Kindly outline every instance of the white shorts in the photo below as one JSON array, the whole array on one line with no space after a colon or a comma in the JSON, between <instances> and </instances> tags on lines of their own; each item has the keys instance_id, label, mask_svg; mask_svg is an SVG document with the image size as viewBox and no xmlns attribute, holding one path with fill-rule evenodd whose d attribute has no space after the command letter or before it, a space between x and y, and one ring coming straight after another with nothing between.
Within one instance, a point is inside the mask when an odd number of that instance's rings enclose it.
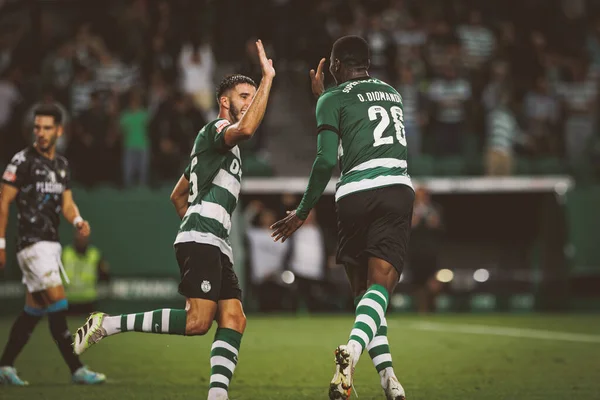
<instances>
[{"instance_id":1,"label":"white shorts","mask_svg":"<svg viewBox=\"0 0 600 400\"><path fill-rule=\"evenodd\" d=\"M22 281L27 287L30 293L44 290L54 287L63 285L61 277L61 270L63 270L61 260L62 249L60 243L48 241L41 241L27 247L17 253L17 259L23 275Z\"/></svg>"}]
</instances>

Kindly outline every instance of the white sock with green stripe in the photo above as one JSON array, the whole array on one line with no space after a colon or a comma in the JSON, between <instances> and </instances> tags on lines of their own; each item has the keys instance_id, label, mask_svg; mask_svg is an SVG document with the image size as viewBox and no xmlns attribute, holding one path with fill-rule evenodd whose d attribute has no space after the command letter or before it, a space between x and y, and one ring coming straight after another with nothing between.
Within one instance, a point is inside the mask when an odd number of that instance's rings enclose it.
<instances>
[{"instance_id":1,"label":"white sock with green stripe","mask_svg":"<svg viewBox=\"0 0 600 400\"><path fill-rule=\"evenodd\" d=\"M105 316L103 320L102 325L108 335L131 331L164 334L168 334L185 335L187 314L185 310L177 309L160 309L158 310L134 314L126 314L114 316Z\"/></svg>"},{"instance_id":2,"label":"white sock with green stripe","mask_svg":"<svg viewBox=\"0 0 600 400\"><path fill-rule=\"evenodd\" d=\"M353 356L355 365L363 351L372 341L379 329L385 317L385 311L387 308L389 296L387 290L381 285L377 284L370 286L357 305L355 322L347 345L349 350Z\"/></svg>"},{"instance_id":3,"label":"white sock with green stripe","mask_svg":"<svg viewBox=\"0 0 600 400\"><path fill-rule=\"evenodd\" d=\"M211 373L208 400L215 398L227 392L238 360L239 349L241 344L242 334L234 330L226 328L218 328L216 332L211 350L211 356L210 360L211 366Z\"/></svg>"},{"instance_id":4,"label":"white sock with green stripe","mask_svg":"<svg viewBox=\"0 0 600 400\"><path fill-rule=\"evenodd\" d=\"M383 386L387 377L391 375L395 375L393 368L392 359L389 344L387 337L387 320L384 318L378 331L375 337L367 347L367 349L375 367L381 378Z\"/></svg>"}]
</instances>

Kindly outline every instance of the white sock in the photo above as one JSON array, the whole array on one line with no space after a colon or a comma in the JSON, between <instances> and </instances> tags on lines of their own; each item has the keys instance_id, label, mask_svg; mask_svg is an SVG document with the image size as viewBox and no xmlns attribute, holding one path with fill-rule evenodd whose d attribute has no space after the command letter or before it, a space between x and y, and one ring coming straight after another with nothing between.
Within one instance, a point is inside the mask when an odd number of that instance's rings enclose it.
<instances>
[{"instance_id":1,"label":"white sock","mask_svg":"<svg viewBox=\"0 0 600 400\"><path fill-rule=\"evenodd\" d=\"M105 316L102 322L102 326L106 331L108 336L116 334L121 332L121 317L120 315L118 316Z\"/></svg>"},{"instance_id":2,"label":"white sock","mask_svg":"<svg viewBox=\"0 0 600 400\"><path fill-rule=\"evenodd\" d=\"M396 376L392 367L388 367L378 372L380 373L379 374L381 379L381 386L385 389L387 386L387 379L392 376Z\"/></svg>"},{"instance_id":3,"label":"white sock","mask_svg":"<svg viewBox=\"0 0 600 400\"><path fill-rule=\"evenodd\" d=\"M228 391L223 388L218 388L214 387L209 389L208 396L208 400L220 400L227 399L228 397Z\"/></svg>"},{"instance_id":4,"label":"white sock","mask_svg":"<svg viewBox=\"0 0 600 400\"><path fill-rule=\"evenodd\" d=\"M353 360L353 368L357 363L363 350L362 346L358 341L351 339L350 339L347 344L347 348L351 355Z\"/></svg>"}]
</instances>

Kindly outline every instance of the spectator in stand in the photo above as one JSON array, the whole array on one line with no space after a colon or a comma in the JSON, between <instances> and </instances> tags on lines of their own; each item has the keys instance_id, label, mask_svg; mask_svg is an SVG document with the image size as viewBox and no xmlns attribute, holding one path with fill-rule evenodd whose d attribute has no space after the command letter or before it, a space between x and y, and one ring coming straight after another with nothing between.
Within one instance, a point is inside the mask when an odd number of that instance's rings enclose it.
<instances>
[{"instance_id":1,"label":"spectator in stand","mask_svg":"<svg viewBox=\"0 0 600 400\"><path fill-rule=\"evenodd\" d=\"M149 176L149 144L148 135L149 113L147 109L143 106L141 94L139 90L134 90L130 92L127 106L121 113L119 120L120 129L123 136L123 183L126 188L131 187L137 184L144 186L148 184Z\"/></svg>"},{"instance_id":2,"label":"spectator in stand","mask_svg":"<svg viewBox=\"0 0 600 400\"><path fill-rule=\"evenodd\" d=\"M484 89L482 95L482 100L484 104L486 113L496 108L500 100L501 94L508 86L512 85L509 69L509 64L503 60L495 60L491 66L491 79Z\"/></svg>"},{"instance_id":3,"label":"spectator in stand","mask_svg":"<svg viewBox=\"0 0 600 400\"><path fill-rule=\"evenodd\" d=\"M81 113L90 108L92 94L96 89L96 84L92 76L92 72L87 68L83 66L78 66L75 70L75 74L74 79L70 87L70 102L71 116L74 118L80 117Z\"/></svg>"},{"instance_id":4,"label":"spectator in stand","mask_svg":"<svg viewBox=\"0 0 600 400\"><path fill-rule=\"evenodd\" d=\"M394 42L389 32L384 29L382 23L382 19L380 15L372 15L369 20L369 27L364 34L364 38L368 42L370 50L370 65L369 72L372 77L386 81L390 81L394 72L395 54L395 49Z\"/></svg>"},{"instance_id":5,"label":"spectator in stand","mask_svg":"<svg viewBox=\"0 0 600 400\"><path fill-rule=\"evenodd\" d=\"M149 52L148 69L148 76L155 76L154 74L159 73L166 81L170 82L174 81L177 73L176 68L176 60L171 50L166 47L167 45L165 38L159 35L157 35L152 38L151 45L151 51Z\"/></svg>"},{"instance_id":6,"label":"spectator in stand","mask_svg":"<svg viewBox=\"0 0 600 400\"><path fill-rule=\"evenodd\" d=\"M443 71L443 76L434 80L430 85L428 95L432 108L428 115L431 115L433 127L433 133L435 137L435 153L440 156L453 155L458 155L462 152L463 137L467 128L467 121L471 98L471 85L467 80L459 77L455 68L451 66L446 66Z\"/></svg>"},{"instance_id":7,"label":"spectator in stand","mask_svg":"<svg viewBox=\"0 0 600 400\"><path fill-rule=\"evenodd\" d=\"M76 173L80 173L83 180L88 184L93 184L99 182L117 182L115 175L115 170L119 164L115 126L114 101L109 101L106 105L101 99L99 91L91 94L91 103L90 108L82 113L76 122L76 140L69 145L74 147L67 150L76 157L69 159L72 163L81 165Z\"/></svg>"},{"instance_id":8,"label":"spectator in stand","mask_svg":"<svg viewBox=\"0 0 600 400\"><path fill-rule=\"evenodd\" d=\"M421 154L422 146L422 135L423 129L426 119L423 94L420 89L419 83L415 81L412 69L407 64L400 67L399 77L400 75L400 83L397 88L402 97L404 121L405 132L408 145L409 158L413 159Z\"/></svg>"},{"instance_id":9,"label":"spectator in stand","mask_svg":"<svg viewBox=\"0 0 600 400\"><path fill-rule=\"evenodd\" d=\"M398 29L394 31L393 35L398 51L399 60L405 60L411 56L413 49L420 49L424 47L427 41L428 33L420 25L418 21L414 18L410 18L407 22L405 29Z\"/></svg>"},{"instance_id":10,"label":"spectator in stand","mask_svg":"<svg viewBox=\"0 0 600 400\"><path fill-rule=\"evenodd\" d=\"M163 103L159 108L151 121L150 132L153 165L156 171L156 176L159 180L176 179L181 173L185 161L190 152L194 137L206 123L202 114L194 107L192 99L183 93L176 93L170 100Z\"/></svg>"},{"instance_id":11,"label":"spectator in stand","mask_svg":"<svg viewBox=\"0 0 600 400\"><path fill-rule=\"evenodd\" d=\"M182 49L179 58L179 66L181 70L181 86L183 91L192 97L194 104L203 114L206 120L210 120L216 117L213 79L215 71L215 60L210 43L206 41L200 44L192 43L185 44Z\"/></svg>"},{"instance_id":12,"label":"spectator in stand","mask_svg":"<svg viewBox=\"0 0 600 400\"><path fill-rule=\"evenodd\" d=\"M42 80L45 85L52 88L55 91L57 100L66 104L68 98L69 88L73 80L75 67L74 64L74 44L69 40L60 44L57 50L46 57L43 62L42 69Z\"/></svg>"},{"instance_id":13,"label":"spectator in stand","mask_svg":"<svg viewBox=\"0 0 600 400\"><path fill-rule=\"evenodd\" d=\"M523 112L525 119L527 142L527 148L531 155L536 156L559 156L561 138L559 132L561 111L558 100L550 91L546 76L541 76L536 79L534 88L525 95Z\"/></svg>"},{"instance_id":14,"label":"spectator in stand","mask_svg":"<svg viewBox=\"0 0 600 400\"><path fill-rule=\"evenodd\" d=\"M597 120L598 108L598 82L589 76L589 65L586 58L581 58L573 61L569 73L569 80L558 83L557 92L561 99L566 115L565 129L564 133L565 137L565 146L567 162L573 167L578 165L587 159L587 151L589 148Z\"/></svg>"},{"instance_id":15,"label":"spectator in stand","mask_svg":"<svg viewBox=\"0 0 600 400\"><path fill-rule=\"evenodd\" d=\"M481 12L477 10L472 10L469 14L468 24L459 26L457 30L458 37L460 38L464 52L466 65L471 69L478 69L491 58L494 52L496 44L494 33L490 29L483 25L483 20Z\"/></svg>"},{"instance_id":16,"label":"spectator in stand","mask_svg":"<svg viewBox=\"0 0 600 400\"><path fill-rule=\"evenodd\" d=\"M513 104L510 90L506 87L498 95L498 102L490 111L487 115L486 172L487 175L500 176L510 175L513 167L513 153L516 143L520 140L521 136L520 130L512 108Z\"/></svg>"}]
</instances>

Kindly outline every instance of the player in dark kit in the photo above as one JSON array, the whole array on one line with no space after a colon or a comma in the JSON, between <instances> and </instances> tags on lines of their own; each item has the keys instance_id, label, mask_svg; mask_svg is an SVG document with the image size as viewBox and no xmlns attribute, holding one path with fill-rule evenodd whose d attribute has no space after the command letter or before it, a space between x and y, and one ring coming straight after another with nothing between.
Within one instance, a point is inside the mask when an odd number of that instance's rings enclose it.
<instances>
[{"instance_id":1,"label":"player in dark kit","mask_svg":"<svg viewBox=\"0 0 600 400\"><path fill-rule=\"evenodd\" d=\"M56 153L56 142L63 132L61 110L50 105L37 108L34 114L34 125L35 143L14 156L4 172L0 189L0 269L4 268L6 261L6 232L10 203L16 199L18 214L17 258L27 290L24 309L15 322L10 332L8 342L0 359L0 384L24 386L28 383L19 378L14 367L14 361L27 342L37 324L44 315L48 315L51 334L72 373L72 382L82 384L95 384L104 382L106 377L85 367L73 352L71 334L68 329L66 319L67 302L61 276L64 272L61 263L61 248L58 235L59 215L61 211L67 221L73 224L84 237L90 234L89 224L80 215L69 186L70 172L67 160Z\"/></svg>"},{"instance_id":2,"label":"player in dark kit","mask_svg":"<svg viewBox=\"0 0 600 400\"><path fill-rule=\"evenodd\" d=\"M303 199L297 209L272 226L274 239L284 241L300 227L324 191L338 159L342 174L336 188L338 228L338 262L344 264L356 299L356 319L347 344L339 346L335 351L336 371L329 388L329 399L348 399L351 391L354 369L362 352L367 349L380 376L387 400L405 400L405 393L394 373L387 335L386 310L404 266L410 230L414 193L410 177L407 172L407 153L401 97L393 87L368 75L369 49L365 40L357 36L346 36L337 40L333 46L330 61L330 72L338 85L324 91L323 58L316 71L311 70L312 90L318 99L316 110L318 137L318 152Z\"/></svg>"}]
</instances>

